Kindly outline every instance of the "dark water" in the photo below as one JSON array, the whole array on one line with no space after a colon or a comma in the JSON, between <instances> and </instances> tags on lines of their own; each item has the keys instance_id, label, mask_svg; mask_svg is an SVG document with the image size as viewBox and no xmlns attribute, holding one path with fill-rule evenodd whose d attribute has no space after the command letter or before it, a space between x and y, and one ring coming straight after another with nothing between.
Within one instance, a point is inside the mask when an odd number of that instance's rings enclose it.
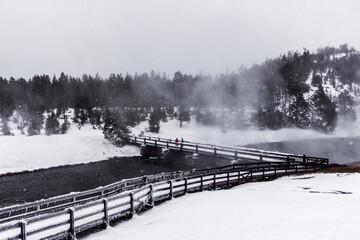
<instances>
[{"instance_id":1,"label":"dark water","mask_svg":"<svg viewBox=\"0 0 360 240\"><path fill-rule=\"evenodd\" d=\"M246 145L246 147L250 147L262 149L266 150L286 152L300 154L305 154L311 156L329 158L330 163L345 163L356 162L360 161L360 137L356 137L352 138L340 138L318 139L296 141L292 141L276 142L265 143Z\"/></svg>"},{"instance_id":2,"label":"dark water","mask_svg":"<svg viewBox=\"0 0 360 240\"><path fill-rule=\"evenodd\" d=\"M128 178L164 172L168 172L182 170L188 170L194 168L201 168L212 167L230 164L229 160L207 157L197 160L188 159L180 157L168 160L160 159L156 159L152 160L139 157L126 157L122 158L112 159L92 163L67 166L39 170L31 172L6 175L0 176L0 206L10 205L18 203L29 202L78 191L83 191L106 185Z\"/></svg>"}]
</instances>

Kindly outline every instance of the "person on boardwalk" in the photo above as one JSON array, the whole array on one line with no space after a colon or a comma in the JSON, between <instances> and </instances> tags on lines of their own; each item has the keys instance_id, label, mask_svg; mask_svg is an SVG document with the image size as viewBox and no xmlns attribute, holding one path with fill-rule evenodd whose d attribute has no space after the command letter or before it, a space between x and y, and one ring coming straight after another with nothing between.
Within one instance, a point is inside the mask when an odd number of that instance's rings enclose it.
<instances>
[{"instance_id":1,"label":"person on boardwalk","mask_svg":"<svg viewBox=\"0 0 360 240\"><path fill-rule=\"evenodd\" d=\"M178 139L177 137L175 140L176 145L178 145L179 140Z\"/></svg>"}]
</instances>

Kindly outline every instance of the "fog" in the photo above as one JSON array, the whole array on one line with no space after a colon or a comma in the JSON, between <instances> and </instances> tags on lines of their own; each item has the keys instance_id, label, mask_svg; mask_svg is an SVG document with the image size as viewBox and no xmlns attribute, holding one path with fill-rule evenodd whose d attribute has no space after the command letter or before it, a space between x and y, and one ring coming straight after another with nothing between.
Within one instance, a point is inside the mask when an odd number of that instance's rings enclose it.
<instances>
[{"instance_id":1,"label":"fog","mask_svg":"<svg viewBox=\"0 0 360 240\"><path fill-rule=\"evenodd\" d=\"M315 51L318 47L330 45L337 46L346 43L359 49L360 34L352 24L360 22L360 16L357 12L360 6L360 2L355 0L338 1L334 0L298 0L294 1L278 0L269 1L265 0L247 1L229 0L225 1L207 0L185 0L181 1L169 0L136 0L132 1L116 0L0 0L0 74L4 77L23 77L28 78L36 74L57 74L64 72L77 76L99 73L103 76L107 76L111 73L141 73L150 71L165 72L171 75L178 70L188 74L216 74L227 70L236 72L242 64L249 67L254 63L261 63L267 58L274 58L290 50L301 50L305 48Z\"/></svg>"}]
</instances>

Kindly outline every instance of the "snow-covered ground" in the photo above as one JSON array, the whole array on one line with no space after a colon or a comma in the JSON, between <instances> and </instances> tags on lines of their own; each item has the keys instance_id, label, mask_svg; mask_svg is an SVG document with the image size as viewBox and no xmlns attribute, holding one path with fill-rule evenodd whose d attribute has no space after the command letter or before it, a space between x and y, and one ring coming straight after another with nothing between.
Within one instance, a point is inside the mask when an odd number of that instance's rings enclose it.
<instances>
[{"instance_id":1,"label":"snow-covered ground","mask_svg":"<svg viewBox=\"0 0 360 240\"><path fill-rule=\"evenodd\" d=\"M135 146L126 146L122 148L118 148L105 139L102 131L98 129L94 130L90 124L86 124L80 130L73 125L67 134L61 135L54 135L48 136L44 134L29 137L24 135L6 136L0 136L0 174L11 172L17 172L26 170L30 170L70 164L86 163L94 161L106 160L108 157L121 156L130 156L139 155L139 149Z\"/></svg>"},{"instance_id":2,"label":"snow-covered ground","mask_svg":"<svg viewBox=\"0 0 360 240\"><path fill-rule=\"evenodd\" d=\"M30 137L22 135L16 131L14 136L0 136L0 174L45 168L70 164L86 163L96 161L105 160L110 157L132 156L139 155L139 149L135 146L127 146L120 148L113 145L107 140L104 137L101 130L92 128L91 124L86 124L79 130L73 123L68 133L64 135L54 135L48 136L43 133L40 135ZM224 134L219 127L201 125L193 120L189 123L184 122L182 128L179 127L179 122L175 120L170 120L167 122L161 122L160 132L157 134L151 133L151 135L174 139L176 138L182 138L187 141L223 145L234 146L265 142L308 139L315 138L346 137L360 136L360 117L357 122L345 127L339 126L333 134L326 134L312 130L291 129L271 130L267 130L261 131L255 128L247 130L229 130ZM148 127L148 122L146 120L131 130L134 134L138 134Z\"/></svg>"},{"instance_id":3,"label":"snow-covered ground","mask_svg":"<svg viewBox=\"0 0 360 240\"><path fill-rule=\"evenodd\" d=\"M104 240L130 239L143 240L172 239L176 240L185 239L189 240L194 239L228 239L249 239L253 240L260 239L310 239L325 240L332 239L351 240L358 239L360 235L360 177L360 173L350 174L343 173L339 174L316 174L285 177L269 182L250 183L233 188L229 190L213 191L191 194L169 201L114 227L88 236L85 240Z\"/></svg>"}]
</instances>

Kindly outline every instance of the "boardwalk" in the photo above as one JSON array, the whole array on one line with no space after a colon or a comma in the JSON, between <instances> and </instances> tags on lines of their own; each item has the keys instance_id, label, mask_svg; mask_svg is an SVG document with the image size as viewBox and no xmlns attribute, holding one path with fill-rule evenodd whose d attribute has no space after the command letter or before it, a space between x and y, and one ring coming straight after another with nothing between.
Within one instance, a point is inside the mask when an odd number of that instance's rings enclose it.
<instances>
[{"instance_id":1,"label":"boardwalk","mask_svg":"<svg viewBox=\"0 0 360 240\"><path fill-rule=\"evenodd\" d=\"M148 146L162 148L189 153L197 153L201 155L210 155L216 157L221 157L230 158L235 160L239 160L257 162L267 161L274 162L279 162L300 161L305 162L322 161L325 163L329 159L318 157L314 157L306 156L305 154L301 155L289 153L278 152L268 151L257 149L238 147L233 147L217 145L205 144L193 142L185 141L180 140L177 144L174 139L169 139L157 137L146 136L142 136L128 135L129 139L131 143L144 146Z\"/></svg>"}]
</instances>

